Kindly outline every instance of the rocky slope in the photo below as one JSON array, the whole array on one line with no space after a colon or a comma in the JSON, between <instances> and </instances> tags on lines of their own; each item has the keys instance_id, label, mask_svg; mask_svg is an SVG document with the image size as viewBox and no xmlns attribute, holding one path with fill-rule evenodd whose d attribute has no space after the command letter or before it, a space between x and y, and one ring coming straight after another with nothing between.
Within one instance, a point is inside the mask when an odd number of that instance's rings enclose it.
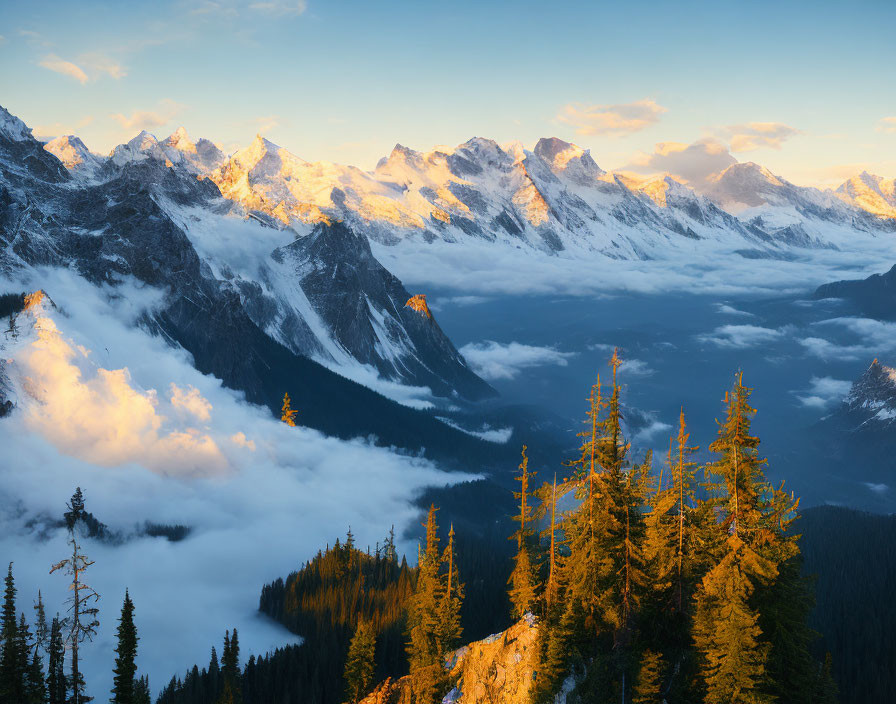
<instances>
[{"instance_id":1,"label":"rocky slope","mask_svg":"<svg viewBox=\"0 0 896 704\"><path fill-rule=\"evenodd\" d=\"M535 675L533 667L535 662L537 630L534 619L530 617L515 624L505 631L467 645L454 652L447 660L446 665L453 687L443 700L443 704L518 704L527 702ZM410 700L410 681L408 676L395 681L387 680L376 687L372 693L362 700L362 704L396 704ZM560 704L565 700L561 697L556 701Z\"/></svg>"}]
</instances>

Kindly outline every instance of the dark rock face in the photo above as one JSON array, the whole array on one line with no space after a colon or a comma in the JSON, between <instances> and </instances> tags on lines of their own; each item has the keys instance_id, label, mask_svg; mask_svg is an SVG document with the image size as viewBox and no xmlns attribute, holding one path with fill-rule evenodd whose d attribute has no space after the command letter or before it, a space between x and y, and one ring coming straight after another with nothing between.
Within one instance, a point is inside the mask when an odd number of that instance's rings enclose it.
<instances>
[{"instance_id":1,"label":"dark rock face","mask_svg":"<svg viewBox=\"0 0 896 704\"><path fill-rule=\"evenodd\" d=\"M857 280L847 280L821 285L815 292L813 297L817 299L830 298L842 298L851 301L861 313L870 317L892 320L896 318L896 265L886 273L873 275L865 279Z\"/></svg>"},{"instance_id":2,"label":"dark rock face","mask_svg":"<svg viewBox=\"0 0 896 704\"><path fill-rule=\"evenodd\" d=\"M493 390L470 370L452 343L433 319L405 306L411 295L397 278L384 268L372 253L367 238L357 234L344 224L338 222L331 225L319 224L311 234L277 250L277 256L294 268L302 289L316 312L332 332L334 339L357 360L375 367L388 377L405 379L416 385L430 386L437 395L449 395L454 391L466 398L476 399L495 394Z\"/></svg>"},{"instance_id":3,"label":"dark rock face","mask_svg":"<svg viewBox=\"0 0 896 704\"><path fill-rule=\"evenodd\" d=\"M251 296L252 283L216 279L185 232L164 208L166 202L220 211L231 207L211 181L198 179L188 169L151 159L117 165L106 162L99 181L74 180L59 161L28 134L11 136L0 129L0 272L10 274L24 267L44 265L75 268L88 282L114 285L127 276L167 292L162 309L144 318L141 325L191 353L197 370L218 376L229 387L243 391L248 400L277 410L286 390L298 408L310 410L302 415L302 423L339 437L375 435L384 443L415 450L428 446L432 455L454 455L459 446L476 455L483 443L348 380L271 338L253 317L265 317L265 299L257 292ZM384 370L389 364L401 380L431 387L437 393L478 398L494 392L471 372L436 324L402 308L410 294L373 256L366 239L336 225L292 245L281 255L296 258L296 272L320 316L346 350ZM380 336L372 309L389 311L392 320L385 331L414 352L409 358L394 358L378 347ZM8 410L5 398L0 398L2 410Z\"/></svg>"}]
</instances>

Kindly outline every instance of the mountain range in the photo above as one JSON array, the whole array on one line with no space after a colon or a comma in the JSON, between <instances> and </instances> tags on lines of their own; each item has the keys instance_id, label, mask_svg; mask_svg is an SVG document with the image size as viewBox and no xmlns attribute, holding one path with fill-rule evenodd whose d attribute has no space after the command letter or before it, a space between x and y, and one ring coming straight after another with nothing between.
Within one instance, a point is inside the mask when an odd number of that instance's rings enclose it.
<instances>
[{"instance_id":1,"label":"mountain range","mask_svg":"<svg viewBox=\"0 0 896 704\"><path fill-rule=\"evenodd\" d=\"M425 291L409 291L374 255L384 247L400 253L404 244L462 247L467 241L494 247L495 257L509 247L543 257L661 259L670 252L717 248L748 257L786 258L799 248L831 249L896 233L894 182L862 173L834 191L796 186L753 163L735 163L695 188L667 176L641 180L601 169L587 150L553 137L539 140L532 149L476 137L456 147L420 152L398 145L369 172L329 162L307 162L259 135L249 146L228 155L210 139L192 140L182 127L162 141L145 131L101 157L74 135L39 143L22 121L0 107L0 271L7 275L41 266L70 267L92 284L113 287L128 278L165 292L162 306L143 317L140 324L192 353L197 366L274 409L278 401L273 369L286 369L294 358L314 364L317 393L334 398L326 389L355 381L418 409L492 397L495 391L474 373L429 311L410 304ZM380 422L343 423L334 409L331 428L343 433L382 427Z\"/></svg>"},{"instance_id":2,"label":"mountain range","mask_svg":"<svg viewBox=\"0 0 896 704\"><path fill-rule=\"evenodd\" d=\"M420 152L398 144L371 172L330 162L307 162L261 136L228 157L207 138L192 142L182 127L162 142L144 132L98 161L76 137L61 137L46 146L74 170L95 175L105 162L120 165L128 161L157 160L214 181L223 196L239 204L248 213L264 214L273 222L301 231L323 221L341 220L373 241L388 245L407 240L461 242L471 237L555 253L566 250L590 250L616 258L655 258L667 247L705 240L754 249L772 256L788 247L835 247L848 243L857 231L872 236L896 231L896 182L862 172L833 191L796 186L755 163L736 163L693 187L667 176L644 179L603 171L587 150L556 138L540 139L531 151L518 142L504 145L478 136L456 147Z\"/></svg>"}]
</instances>

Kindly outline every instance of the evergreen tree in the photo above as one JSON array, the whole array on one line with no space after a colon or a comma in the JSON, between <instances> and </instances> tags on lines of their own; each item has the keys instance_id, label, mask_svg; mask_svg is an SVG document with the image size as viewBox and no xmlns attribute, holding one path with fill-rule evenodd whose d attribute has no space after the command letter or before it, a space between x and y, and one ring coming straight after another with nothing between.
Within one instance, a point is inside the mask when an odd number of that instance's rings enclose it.
<instances>
[{"instance_id":1,"label":"evergreen tree","mask_svg":"<svg viewBox=\"0 0 896 704\"><path fill-rule=\"evenodd\" d=\"M239 647L237 630L233 629L232 636L229 632L225 633L224 648L222 654L221 665L222 693L219 699L219 704L238 704L242 702L239 660Z\"/></svg>"},{"instance_id":2,"label":"evergreen tree","mask_svg":"<svg viewBox=\"0 0 896 704\"><path fill-rule=\"evenodd\" d=\"M67 685L64 670L64 662L65 648L62 633L62 626L58 614L52 620L50 628L48 658L47 684L49 704L65 704L66 698Z\"/></svg>"},{"instance_id":3,"label":"evergreen tree","mask_svg":"<svg viewBox=\"0 0 896 704\"><path fill-rule=\"evenodd\" d=\"M435 505L430 505L426 525L426 549L418 549L418 572L416 589L408 608L408 632L409 638L407 649L413 693L416 704L430 704L438 700L446 683L442 659L444 652L440 637L442 612L440 608L444 590L439 571L441 562Z\"/></svg>"},{"instance_id":4,"label":"evergreen tree","mask_svg":"<svg viewBox=\"0 0 896 704\"><path fill-rule=\"evenodd\" d=\"M298 412L298 411L292 409L290 399L287 392L284 396L281 415L281 421L292 427L296 427L295 418Z\"/></svg>"},{"instance_id":5,"label":"evergreen tree","mask_svg":"<svg viewBox=\"0 0 896 704\"><path fill-rule=\"evenodd\" d=\"M81 488L77 487L75 492L67 504L68 509L64 514L65 523L69 531L73 531L78 521L83 519L85 512L85 502Z\"/></svg>"},{"instance_id":6,"label":"evergreen tree","mask_svg":"<svg viewBox=\"0 0 896 704\"><path fill-rule=\"evenodd\" d=\"M633 691L632 704L657 704L662 701L663 670L664 666L662 655L652 650L647 650L643 654L636 684Z\"/></svg>"},{"instance_id":7,"label":"evergreen tree","mask_svg":"<svg viewBox=\"0 0 896 704\"><path fill-rule=\"evenodd\" d=\"M136 660L138 637L133 618L134 614L134 605L126 590L117 632L117 646L115 651L117 655L115 662L112 695L111 704L135 704L135 686Z\"/></svg>"},{"instance_id":8,"label":"evergreen tree","mask_svg":"<svg viewBox=\"0 0 896 704\"><path fill-rule=\"evenodd\" d=\"M767 665L771 646L760 625L760 613L755 605L778 576L780 565L799 554L795 539L784 532L797 505L786 500L782 492L774 492L764 479L765 460L758 455L759 439L749 433L754 410L748 403L752 390L743 385L742 375L738 374L732 391L726 394L726 419L719 423L718 437L708 448L720 457L706 469L723 491L723 499L717 503L720 513L715 529L721 536L720 555L703 578L697 593L693 639L701 657L701 674L707 702L726 701L738 698L747 704L757 704L772 701L776 683L770 680Z\"/></svg>"},{"instance_id":9,"label":"evergreen tree","mask_svg":"<svg viewBox=\"0 0 896 704\"><path fill-rule=\"evenodd\" d=\"M41 593L39 590L37 602L34 604L35 618L35 642L38 649L44 654L48 653L49 643L49 629Z\"/></svg>"},{"instance_id":10,"label":"evergreen tree","mask_svg":"<svg viewBox=\"0 0 896 704\"><path fill-rule=\"evenodd\" d=\"M519 466L520 474L516 479L521 483L520 492L515 492L515 496L520 502L520 513L514 520L518 521L520 525L519 529L511 539L516 538L517 542L517 551L514 561L514 568L508 581L510 586L509 595L512 606L512 615L516 618L520 618L526 613L534 610L536 599L536 579L530 553L530 540L531 532L526 525L530 518L530 509L527 502L529 498L529 481L537 473L528 471L528 460L525 444L522 449L522 461Z\"/></svg>"},{"instance_id":11,"label":"evergreen tree","mask_svg":"<svg viewBox=\"0 0 896 704\"><path fill-rule=\"evenodd\" d=\"M17 629L18 647L17 645L18 664L17 668L23 677L23 689L24 693L23 704L44 704L46 697L46 686L43 671L43 665L24 613L21 612Z\"/></svg>"},{"instance_id":12,"label":"evergreen tree","mask_svg":"<svg viewBox=\"0 0 896 704\"><path fill-rule=\"evenodd\" d=\"M376 633L371 623L363 619L359 620L350 644L347 657L344 676L346 687L346 693L351 703L355 704L369 692L372 684L375 670L374 656L375 658Z\"/></svg>"},{"instance_id":13,"label":"evergreen tree","mask_svg":"<svg viewBox=\"0 0 896 704\"><path fill-rule=\"evenodd\" d=\"M22 651L22 647L16 615L16 591L12 568L12 563L9 563L5 583L4 600L2 612L2 626L0 626L0 679L0 701L9 702L26 702L25 681L25 671L22 666L23 658L28 658Z\"/></svg>"},{"instance_id":14,"label":"evergreen tree","mask_svg":"<svg viewBox=\"0 0 896 704\"><path fill-rule=\"evenodd\" d=\"M151 704L151 692L150 690L148 676L144 675L136 680L134 684L134 696L133 700L134 704Z\"/></svg>"},{"instance_id":15,"label":"evergreen tree","mask_svg":"<svg viewBox=\"0 0 896 704\"><path fill-rule=\"evenodd\" d=\"M441 560L447 567L447 573L442 576L443 588L439 604L440 618L438 633L441 650L443 654L458 646L463 632L460 613L464 595L464 586L460 579L459 570L455 548L455 534L452 523L449 530L448 544Z\"/></svg>"}]
</instances>

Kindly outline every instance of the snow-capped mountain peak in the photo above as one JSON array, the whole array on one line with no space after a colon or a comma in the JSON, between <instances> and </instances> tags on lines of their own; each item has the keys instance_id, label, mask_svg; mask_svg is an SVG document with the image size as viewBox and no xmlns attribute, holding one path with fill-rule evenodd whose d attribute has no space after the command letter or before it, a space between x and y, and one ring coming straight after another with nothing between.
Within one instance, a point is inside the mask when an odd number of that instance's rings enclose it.
<instances>
[{"instance_id":1,"label":"snow-capped mountain peak","mask_svg":"<svg viewBox=\"0 0 896 704\"><path fill-rule=\"evenodd\" d=\"M196 153L196 145L191 141L185 128L181 126L164 141L165 145L181 152L192 153Z\"/></svg>"},{"instance_id":2,"label":"snow-capped mountain peak","mask_svg":"<svg viewBox=\"0 0 896 704\"><path fill-rule=\"evenodd\" d=\"M535 146L533 153L547 163L555 174L565 173L575 181L587 181L596 179L605 173L597 164L591 156L590 151L552 136L552 138L541 138Z\"/></svg>"},{"instance_id":3,"label":"snow-capped mountain peak","mask_svg":"<svg viewBox=\"0 0 896 704\"><path fill-rule=\"evenodd\" d=\"M878 359L874 359L870 366L866 370L854 383L844 402L850 412L859 412L862 417L866 417L865 422L876 421L889 423L896 418L896 368L881 364Z\"/></svg>"},{"instance_id":4,"label":"snow-capped mountain peak","mask_svg":"<svg viewBox=\"0 0 896 704\"><path fill-rule=\"evenodd\" d=\"M72 171L93 171L101 165L101 158L90 152L81 139L73 135L65 135L56 138L47 143L44 148L58 158L66 168Z\"/></svg>"},{"instance_id":5,"label":"snow-capped mountain peak","mask_svg":"<svg viewBox=\"0 0 896 704\"><path fill-rule=\"evenodd\" d=\"M887 180L879 176L863 171L862 173L849 179L836 190L836 195L846 202L873 214L883 217L896 218L896 179Z\"/></svg>"},{"instance_id":6,"label":"snow-capped mountain peak","mask_svg":"<svg viewBox=\"0 0 896 704\"><path fill-rule=\"evenodd\" d=\"M28 139L32 137L32 130L26 126L24 122L10 113L0 105L0 132L13 141L20 141Z\"/></svg>"}]
</instances>

